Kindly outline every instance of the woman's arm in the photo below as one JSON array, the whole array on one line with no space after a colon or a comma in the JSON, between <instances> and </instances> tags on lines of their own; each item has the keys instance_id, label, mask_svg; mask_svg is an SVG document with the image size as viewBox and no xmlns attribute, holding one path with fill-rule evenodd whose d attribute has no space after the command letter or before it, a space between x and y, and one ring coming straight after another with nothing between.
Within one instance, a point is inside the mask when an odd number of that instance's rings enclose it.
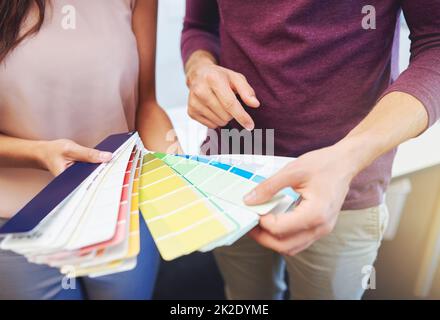
<instances>
[{"instance_id":1,"label":"woman's arm","mask_svg":"<svg viewBox=\"0 0 440 320\"><path fill-rule=\"evenodd\" d=\"M110 161L113 155L108 152L103 152L85 147L81 146L70 140L64 139L49 141L38 141L22 139L9 136L0 133L0 167L17 168L32 168L48 170L55 176L59 175L67 168L77 161L93 163L100 163Z\"/></svg>"},{"instance_id":2,"label":"woman's arm","mask_svg":"<svg viewBox=\"0 0 440 320\"><path fill-rule=\"evenodd\" d=\"M34 168L42 168L42 164L40 160L42 156L40 151L42 142L22 139L11 137L0 133L0 167L11 167Z\"/></svg>"},{"instance_id":3,"label":"woman's arm","mask_svg":"<svg viewBox=\"0 0 440 320\"><path fill-rule=\"evenodd\" d=\"M157 0L137 0L133 15L133 29L136 36L140 61L139 90L139 102L136 119L136 127L146 148L150 150L172 153L182 153L180 145L174 132L172 124L165 112L159 105L156 98L155 75L156 42L157 26L157 18L158 4Z\"/></svg>"}]
</instances>

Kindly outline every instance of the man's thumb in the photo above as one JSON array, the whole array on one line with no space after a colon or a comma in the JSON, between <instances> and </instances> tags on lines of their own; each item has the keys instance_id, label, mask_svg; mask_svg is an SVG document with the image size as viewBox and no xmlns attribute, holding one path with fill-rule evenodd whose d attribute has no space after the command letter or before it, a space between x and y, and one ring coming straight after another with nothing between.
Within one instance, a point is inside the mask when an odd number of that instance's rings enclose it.
<instances>
[{"instance_id":1,"label":"man's thumb","mask_svg":"<svg viewBox=\"0 0 440 320\"><path fill-rule=\"evenodd\" d=\"M275 175L261 183L254 189L244 197L245 204L250 205L258 205L266 202L270 200L280 191L286 187L290 185L285 173L282 170Z\"/></svg>"}]
</instances>

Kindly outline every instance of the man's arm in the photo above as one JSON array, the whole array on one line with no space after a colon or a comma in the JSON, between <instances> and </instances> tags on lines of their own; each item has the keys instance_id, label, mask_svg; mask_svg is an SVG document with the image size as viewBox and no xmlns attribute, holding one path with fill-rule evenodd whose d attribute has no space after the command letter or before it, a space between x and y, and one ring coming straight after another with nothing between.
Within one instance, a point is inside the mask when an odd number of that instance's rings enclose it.
<instances>
[{"instance_id":1,"label":"man's arm","mask_svg":"<svg viewBox=\"0 0 440 320\"><path fill-rule=\"evenodd\" d=\"M359 173L380 156L407 140L417 136L429 126L436 122L440 116L440 2L435 0L415 1L403 1L403 8L411 31L412 55L410 66L385 93L368 116L343 139L333 146L305 154L260 185L245 198L245 202L251 205L265 202L280 190L286 187L292 187L302 194L303 200L293 213L282 215L270 215L262 217L259 227L252 231L251 235L261 244L287 255L294 255L310 246L315 241L332 231L352 180Z\"/></svg>"},{"instance_id":2,"label":"man's arm","mask_svg":"<svg viewBox=\"0 0 440 320\"><path fill-rule=\"evenodd\" d=\"M418 99L424 106L427 110L430 126L440 118L440 1L434 0L422 0L418 1L404 0L402 4L403 11L410 30L411 50L411 59L409 68L401 74L395 83L388 88L384 95L394 91L407 93Z\"/></svg>"},{"instance_id":3,"label":"man's arm","mask_svg":"<svg viewBox=\"0 0 440 320\"><path fill-rule=\"evenodd\" d=\"M219 14L216 0L186 0L186 11L181 40L181 52L184 65L187 63L191 55L196 51L200 50L209 53L213 60L214 61L219 61L220 44L219 33Z\"/></svg>"},{"instance_id":4,"label":"man's arm","mask_svg":"<svg viewBox=\"0 0 440 320\"><path fill-rule=\"evenodd\" d=\"M187 78L187 84L190 90L188 105L188 114L195 120L212 129L225 126L230 120L235 119L245 128L251 131L254 127L254 122L236 97L237 93L248 107L258 108L260 104L256 97L253 89L242 74L218 66L220 48L219 29L219 14L216 0L186 0L186 13L182 35L181 50Z\"/></svg>"},{"instance_id":5,"label":"man's arm","mask_svg":"<svg viewBox=\"0 0 440 320\"><path fill-rule=\"evenodd\" d=\"M414 1L404 0L401 5L410 30L411 48L411 60L408 69L402 73L396 81L387 89L378 103L369 115L339 143L353 149L354 154L359 156L356 162L356 174L362 170L377 158L407 140L416 137L437 121L440 116L440 2L435 0Z\"/></svg>"}]
</instances>

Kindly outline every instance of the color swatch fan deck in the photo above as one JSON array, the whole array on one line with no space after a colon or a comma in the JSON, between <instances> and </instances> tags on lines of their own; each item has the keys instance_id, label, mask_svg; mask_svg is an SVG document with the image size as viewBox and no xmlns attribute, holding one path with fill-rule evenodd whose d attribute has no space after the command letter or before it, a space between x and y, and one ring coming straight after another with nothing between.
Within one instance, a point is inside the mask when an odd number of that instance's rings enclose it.
<instances>
[{"instance_id":1,"label":"color swatch fan deck","mask_svg":"<svg viewBox=\"0 0 440 320\"><path fill-rule=\"evenodd\" d=\"M105 164L95 164L77 163L56 178L0 229L1 249L11 251L24 256L31 262L59 268L61 272L71 277L89 276L96 277L132 270L137 264L137 257L140 252L140 216L144 219L149 230L163 259L170 260L198 251L206 252L221 246L231 245L258 224L259 216L272 212L282 212L300 199L299 195L290 189L286 189L269 202L258 206L246 206L242 200L244 195L265 179L241 168L205 157L173 155L158 153L151 153L144 149L137 133L127 133L110 136L98 145L97 149L114 153L112 161Z\"/></svg>"}]
</instances>

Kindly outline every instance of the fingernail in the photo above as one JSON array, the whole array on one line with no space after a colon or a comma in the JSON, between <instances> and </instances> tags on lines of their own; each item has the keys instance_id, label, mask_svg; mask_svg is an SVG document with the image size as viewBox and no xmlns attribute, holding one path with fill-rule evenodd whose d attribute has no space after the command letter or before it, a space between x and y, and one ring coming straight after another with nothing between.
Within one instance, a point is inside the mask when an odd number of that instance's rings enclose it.
<instances>
[{"instance_id":1,"label":"fingernail","mask_svg":"<svg viewBox=\"0 0 440 320\"><path fill-rule=\"evenodd\" d=\"M244 196L244 202L247 203L252 203L256 201L257 195L255 190L252 191Z\"/></svg>"},{"instance_id":2,"label":"fingernail","mask_svg":"<svg viewBox=\"0 0 440 320\"><path fill-rule=\"evenodd\" d=\"M255 130L254 129L254 124L250 123L246 123L245 125L245 129L249 131Z\"/></svg>"},{"instance_id":3,"label":"fingernail","mask_svg":"<svg viewBox=\"0 0 440 320\"><path fill-rule=\"evenodd\" d=\"M104 162L110 161L111 160L113 155L111 154L113 153L107 152L100 152L99 155L100 160Z\"/></svg>"},{"instance_id":4,"label":"fingernail","mask_svg":"<svg viewBox=\"0 0 440 320\"><path fill-rule=\"evenodd\" d=\"M259 106L260 104L259 100L254 96L251 97L251 98L255 104Z\"/></svg>"}]
</instances>

